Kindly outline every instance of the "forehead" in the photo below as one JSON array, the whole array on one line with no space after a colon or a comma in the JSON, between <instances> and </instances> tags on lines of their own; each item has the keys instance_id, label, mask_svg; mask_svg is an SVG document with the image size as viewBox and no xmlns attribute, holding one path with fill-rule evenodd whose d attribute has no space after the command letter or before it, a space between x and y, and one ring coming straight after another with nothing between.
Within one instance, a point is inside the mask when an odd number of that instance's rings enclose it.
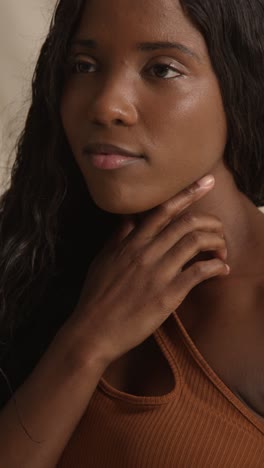
<instances>
[{"instance_id":1,"label":"forehead","mask_svg":"<svg viewBox=\"0 0 264 468\"><path fill-rule=\"evenodd\" d=\"M197 52L207 55L207 50L204 38L185 15L178 0L87 0L85 6L83 14L77 33L78 37L92 36L95 38L105 38L108 42L112 40L121 44L145 40L184 40L187 45L195 45Z\"/></svg>"},{"instance_id":2,"label":"forehead","mask_svg":"<svg viewBox=\"0 0 264 468\"><path fill-rule=\"evenodd\" d=\"M179 0L85 0L85 8L92 12L114 12L115 15L124 14L128 15L128 13L136 16L139 14L149 14L166 16L176 10L182 11ZM142 19L146 21L145 15Z\"/></svg>"}]
</instances>

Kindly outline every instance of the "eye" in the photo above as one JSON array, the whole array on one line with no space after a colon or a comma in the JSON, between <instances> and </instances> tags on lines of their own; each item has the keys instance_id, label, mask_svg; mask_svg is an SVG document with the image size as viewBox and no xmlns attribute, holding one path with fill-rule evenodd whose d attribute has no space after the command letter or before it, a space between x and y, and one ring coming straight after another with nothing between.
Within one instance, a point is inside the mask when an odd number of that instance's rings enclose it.
<instances>
[{"instance_id":1,"label":"eye","mask_svg":"<svg viewBox=\"0 0 264 468\"><path fill-rule=\"evenodd\" d=\"M176 68L171 65L164 64L160 63L158 63L151 67L150 66L150 70L154 70L154 76L156 76L159 78L166 79L170 79L179 77L183 75L183 74L179 72ZM165 76L169 74L171 76Z\"/></svg>"},{"instance_id":2,"label":"eye","mask_svg":"<svg viewBox=\"0 0 264 468\"><path fill-rule=\"evenodd\" d=\"M73 63L72 62L71 69L72 73L79 74L87 73L91 73L94 71L89 67L94 67L96 66L92 63L87 61L77 61Z\"/></svg>"}]
</instances>

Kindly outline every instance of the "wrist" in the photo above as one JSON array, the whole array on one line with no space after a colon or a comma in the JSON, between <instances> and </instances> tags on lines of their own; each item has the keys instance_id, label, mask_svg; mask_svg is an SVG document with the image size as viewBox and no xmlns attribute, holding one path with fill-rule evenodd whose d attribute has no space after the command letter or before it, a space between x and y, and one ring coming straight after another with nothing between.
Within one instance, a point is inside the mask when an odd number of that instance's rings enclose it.
<instances>
[{"instance_id":1,"label":"wrist","mask_svg":"<svg viewBox=\"0 0 264 468\"><path fill-rule=\"evenodd\" d=\"M69 319L58 332L55 338L56 345L62 350L62 358L68 372L72 374L88 373L90 375L92 371L100 377L108 366L109 363L104 354L102 348L89 337L87 332L84 338L84 329L75 324Z\"/></svg>"}]
</instances>

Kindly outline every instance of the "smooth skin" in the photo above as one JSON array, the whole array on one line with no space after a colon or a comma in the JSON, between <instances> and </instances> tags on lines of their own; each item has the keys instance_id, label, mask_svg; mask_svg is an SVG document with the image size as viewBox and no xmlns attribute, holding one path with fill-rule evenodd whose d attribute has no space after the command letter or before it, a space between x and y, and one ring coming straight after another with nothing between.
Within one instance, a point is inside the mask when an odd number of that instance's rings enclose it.
<instances>
[{"instance_id":1,"label":"smooth skin","mask_svg":"<svg viewBox=\"0 0 264 468\"><path fill-rule=\"evenodd\" d=\"M180 216L186 208L206 194L214 185L214 178L209 187L203 187L196 183L160 206L147 216L141 224L136 227L129 220L125 222L110 240L89 268L85 284L73 317L73 323L82 324L81 329L89 329L92 333L89 340L84 336L84 350L88 341L93 340L95 346L101 345L101 356L108 365L140 344L155 331L182 302L191 289L204 280L217 275L226 275L230 272L224 261L227 255L222 223L214 217L202 217L196 220L196 228L200 228L204 231L193 231L194 227L184 215ZM182 271L185 264L201 250L214 250L218 258L196 262L188 268Z\"/></svg>"},{"instance_id":2,"label":"smooth skin","mask_svg":"<svg viewBox=\"0 0 264 468\"><path fill-rule=\"evenodd\" d=\"M165 256L163 271L171 278L183 260L187 262L184 269L199 261L215 257L204 250L220 249L207 230L214 231L216 224L222 224L228 252L227 261L232 271L228 277L217 276L193 286L176 311L201 353L226 384L256 413L264 417L263 389L264 385L264 342L263 338L264 320L263 262L264 250L264 217L249 199L238 190L231 173L223 161L228 129L219 84L211 64L206 44L202 36L184 14L178 0L92 0L87 3L79 28L74 38L69 59L72 71L68 76L63 92L61 114L65 131L74 156L94 201L103 210L123 215L125 220L129 214L136 230L144 227L149 214L204 175L211 174L215 177L215 186L209 193L190 206L181 226L189 225L189 233L182 238L175 233L174 227L168 228L160 239L158 252L149 246L144 265L158 260L156 255ZM85 145L96 142L116 144L146 157L137 163L112 171L103 171L94 167L83 150ZM187 54L183 47L137 50L136 43L162 41L176 42L190 49ZM96 41L97 47L77 45L79 39ZM137 244L139 249L138 254L141 259L141 244ZM155 279L157 286L161 278L157 275ZM87 306L82 301L82 307L85 312ZM162 304L169 304L160 298Z\"/></svg>"},{"instance_id":3,"label":"smooth skin","mask_svg":"<svg viewBox=\"0 0 264 468\"><path fill-rule=\"evenodd\" d=\"M76 37L97 39L98 49L74 48L75 60L97 65L78 68L78 73L69 76L63 91L61 114L64 128L75 157L95 203L103 209L123 216L124 223L89 268L83 290L75 310L60 330L34 370L15 394L21 418L32 438L42 444L32 441L20 425L12 399L0 412L0 459L3 465L12 468L53 468L57 463L67 443L86 409L100 379L111 362L144 341L175 309L198 348L223 380L256 414L264 416L263 390L264 386L264 313L263 280L264 226L263 215L236 187L232 175L225 166L223 158L227 135L226 120L217 79L212 69L204 40L183 14L176 0L91 0L87 5ZM95 142L118 144L147 157L138 163L111 172L95 169L83 153L83 146ZM193 51L199 59L175 49L136 51L135 42L180 41ZM189 187L207 173L214 175L215 185L195 192ZM231 273L227 274L224 264L226 257L226 244ZM176 67L178 72L162 67L156 63Z\"/></svg>"},{"instance_id":4,"label":"smooth skin","mask_svg":"<svg viewBox=\"0 0 264 468\"><path fill-rule=\"evenodd\" d=\"M181 214L186 208L205 195L213 186L201 189L197 183L157 208L145 219L144 224L136 227L129 220L122 225L89 268L85 285L75 310L60 330L34 370L14 395L21 419L31 438L26 433L20 423L12 400L0 411L0 458L3 465L12 468L51 468L55 467L79 421L86 409L100 379L104 373L116 359L145 340L154 330L160 326L194 286L204 280L217 275L226 275L227 271L223 261L226 256L222 225L220 221L212 217L197 221L198 225L209 231L201 237L193 236L192 227ZM183 265L198 251L204 249L214 249L218 258L209 261L196 263L182 272Z\"/></svg>"}]
</instances>

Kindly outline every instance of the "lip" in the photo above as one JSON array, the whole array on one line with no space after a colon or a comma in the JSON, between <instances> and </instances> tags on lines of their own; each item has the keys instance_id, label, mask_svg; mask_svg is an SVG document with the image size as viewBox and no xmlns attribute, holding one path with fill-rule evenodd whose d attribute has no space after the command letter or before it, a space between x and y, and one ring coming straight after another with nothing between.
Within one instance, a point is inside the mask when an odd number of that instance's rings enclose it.
<instances>
[{"instance_id":1,"label":"lip","mask_svg":"<svg viewBox=\"0 0 264 468\"><path fill-rule=\"evenodd\" d=\"M104 156L111 155L119 155L124 157L137 158L144 158L143 154L135 153L122 147L111 144L105 143L95 143L85 146L84 150L83 150L85 154L92 155L106 155Z\"/></svg>"},{"instance_id":2,"label":"lip","mask_svg":"<svg viewBox=\"0 0 264 468\"><path fill-rule=\"evenodd\" d=\"M138 163L143 160L143 158L137 157L126 156L115 154L90 154L90 159L93 166L99 169L107 170L111 170L120 168L126 166L130 166L131 164Z\"/></svg>"}]
</instances>

